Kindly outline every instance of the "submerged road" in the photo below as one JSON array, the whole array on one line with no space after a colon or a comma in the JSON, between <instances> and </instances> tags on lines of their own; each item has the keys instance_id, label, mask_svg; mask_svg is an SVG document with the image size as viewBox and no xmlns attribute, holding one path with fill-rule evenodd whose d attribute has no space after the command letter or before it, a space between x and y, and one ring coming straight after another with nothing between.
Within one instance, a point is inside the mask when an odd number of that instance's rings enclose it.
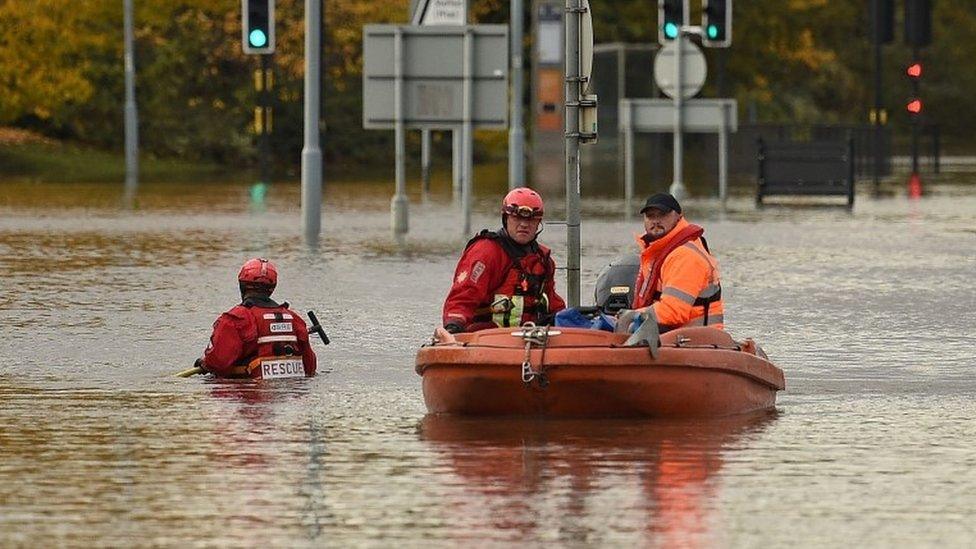
<instances>
[{"instance_id":1,"label":"submerged road","mask_svg":"<svg viewBox=\"0 0 976 549\"><path fill-rule=\"evenodd\" d=\"M788 387L773 414L697 422L472 420L426 417L413 355L435 326L463 242L457 210L442 193L423 205L415 195L407 247L393 245L389 232L389 185L331 182L326 190L322 240L314 250L299 240L298 185L273 186L263 204L249 204L249 188L232 184L144 186L133 210L119 208L121 189L108 185L0 184L0 326L0 545L253 545L298 546L508 544L707 546L969 545L976 536L976 358L976 174L955 174L913 202L898 188L886 199L859 196L854 209L785 206L756 211L749 197L733 199L726 214L710 201L688 202L687 217L700 224L721 263L728 330L737 338L754 337L786 373ZM334 343L319 347L320 376L273 385L173 377L203 351L213 319L238 299L235 275L244 258L268 255L281 271L277 297L317 313ZM641 224L623 219L619 200L584 198L582 295L590 301L598 269L629 248ZM494 195L478 197L475 227L495 227ZM566 231L557 224L540 236L563 264ZM549 197L551 218L557 219L562 199Z\"/></svg>"}]
</instances>

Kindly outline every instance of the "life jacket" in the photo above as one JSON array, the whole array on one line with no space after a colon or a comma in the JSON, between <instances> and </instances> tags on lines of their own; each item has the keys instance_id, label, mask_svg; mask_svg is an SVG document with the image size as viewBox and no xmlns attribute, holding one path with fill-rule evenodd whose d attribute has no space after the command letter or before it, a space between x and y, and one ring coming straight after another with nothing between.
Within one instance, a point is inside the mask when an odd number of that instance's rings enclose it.
<instances>
[{"instance_id":1,"label":"life jacket","mask_svg":"<svg viewBox=\"0 0 976 549\"><path fill-rule=\"evenodd\" d=\"M290 310L287 301L280 305L269 298L248 297L242 304L257 328L256 351L243 359L247 366L247 371L250 377L268 378L273 377L306 377L303 362L304 343L299 340L295 327L295 313Z\"/></svg>"},{"instance_id":2,"label":"life jacket","mask_svg":"<svg viewBox=\"0 0 976 549\"><path fill-rule=\"evenodd\" d=\"M549 299L545 291L546 282L551 279L555 271L554 263L551 258L551 251L534 240L526 246L517 245L507 234L484 229L467 243L465 250L480 240L488 239L499 245L509 258L510 262L504 279L501 285L495 289L492 302L476 309L473 322L491 322L500 327L518 326L527 321L535 321L541 316L549 313Z\"/></svg>"},{"instance_id":3,"label":"life jacket","mask_svg":"<svg viewBox=\"0 0 976 549\"><path fill-rule=\"evenodd\" d=\"M636 309L649 306L661 299L661 273L666 257L677 249L685 246L702 256L711 267L713 263L707 243L703 235L704 229L697 225L688 223L661 248L650 260L650 269L639 269L634 288L635 292L632 307ZM709 325L709 309L712 304L721 301L721 287L718 280L716 270L712 268L711 283L698 294L691 303L692 307L703 307L703 314L699 323L695 321L695 325ZM696 240L700 240L705 253L692 243ZM664 325L662 329L673 329L681 326ZM720 318L717 323L722 324Z\"/></svg>"}]
</instances>

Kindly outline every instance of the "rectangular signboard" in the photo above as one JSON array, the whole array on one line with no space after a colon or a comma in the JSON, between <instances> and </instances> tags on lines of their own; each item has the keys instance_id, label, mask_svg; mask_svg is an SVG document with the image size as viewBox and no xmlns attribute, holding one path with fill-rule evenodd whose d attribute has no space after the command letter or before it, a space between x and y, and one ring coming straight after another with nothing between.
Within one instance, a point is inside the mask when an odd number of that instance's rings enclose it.
<instances>
[{"instance_id":1,"label":"rectangular signboard","mask_svg":"<svg viewBox=\"0 0 976 549\"><path fill-rule=\"evenodd\" d=\"M465 25L467 21L467 0L415 0L411 4L412 24L417 25Z\"/></svg>"},{"instance_id":2,"label":"rectangular signboard","mask_svg":"<svg viewBox=\"0 0 976 549\"><path fill-rule=\"evenodd\" d=\"M735 132L737 128L737 106L734 99L691 99L683 101L682 118L682 131L708 133L722 131ZM621 99L619 105L620 127L621 131L632 130L638 132L672 132L674 128L674 101L670 99Z\"/></svg>"},{"instance_id":3,"label":"rectangular signboard","mask_svg":"<svg viewBox=\"0 0 976 549\"><path fill-rule=\"evenodd\" d=\"M472 26L400 26L402 37L403 121L408 129L453 129L463 123L464 53L463 43L466 30L471 29L474 64L472 68L472 122L475 128L504 129L508 127L508 31L505 25L476 25ZM363 123L365 129L394 129L394 92L395 73L394 44L397 25L366 25L364 29L364 80Z\"/></svg>"}]
</instances>

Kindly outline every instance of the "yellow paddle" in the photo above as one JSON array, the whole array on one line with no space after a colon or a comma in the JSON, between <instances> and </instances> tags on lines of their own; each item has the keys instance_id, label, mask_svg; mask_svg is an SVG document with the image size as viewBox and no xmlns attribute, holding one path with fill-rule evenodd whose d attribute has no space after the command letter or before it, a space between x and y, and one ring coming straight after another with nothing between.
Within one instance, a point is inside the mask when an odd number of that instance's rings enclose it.
<instances>
[{"instance_id":1,"label":"yellow paddle","mask_svg":"<svg viewBox=\"0 0 976 549\"><path fill-rule=\"evenodd\" d=\"M174 375L177 377L186 378L194 375L206 373L204 369L200 367L194 366L193 368L187 369L179 372Z\"/></svg>"}]
</instances>

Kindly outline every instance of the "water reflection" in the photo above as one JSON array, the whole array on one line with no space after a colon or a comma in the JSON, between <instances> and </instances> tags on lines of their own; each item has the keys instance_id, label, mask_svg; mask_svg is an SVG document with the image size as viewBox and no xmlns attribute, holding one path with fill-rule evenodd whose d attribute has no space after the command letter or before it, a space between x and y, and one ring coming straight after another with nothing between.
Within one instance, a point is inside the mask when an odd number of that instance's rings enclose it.
<instances>
[{"instance_id":1,"label":"water reflection","mask_svg":"<svg viewBox=\"0 0 976 549\"><path fill-rule=\"evenodd\" d=\"M323 206L322 240L318 247L302 244L299 184L269 186L262 211L251 209L250 184L142 184L133 211L120 211L121 188L104 184L0 184L0 259L6 291L0 291L1 356L0 381L0 546L210 545L247 546L596 546L842 546L853 538L877 546L972 546L976 486L974 458L973 294L976 193L971 174L956 183L928 185L921 200L905 200L903 184L880 200L857 199L854 210L788 207L755 210L751 194L734 195L727 213L708 200L687 201L688 218L704 224L720 259L733 336L758 338L792 383L778 401L788 415L691 423L475 421L427 418L416 432L424 408L413 356L439 316L458 256L469 235L460 235L461 217L444 178L425 205L411 189L411 233L404 249L390 235L390 180L332 183ZM283 274L279 294L303 309L317 310L334 343L320 352L319 376L271 384L173 378L203 351L213 319L239 297L233 275L247 257L272 254ZM585 195L581 295L589 299L599 269L630 246L641 222L621 220L624 205L610 191ZM496 227L500 187L477 187L474 227ZM559 259L566 256L565 228L555 223L541 237ZM545 196L555 222L562 218L560 190Z\"/></svg>"},{"instance_id":2,"label":"water reflection","mask_svg":"<svg viewBox=\"0 0 976 549\"><path fill-rule=\"evenodd\" d=\"M524 418L489 419L428 415L420 422L419 435L471 492L465 506L488 507L491 512L483 516L491 529L516 529L526 539L546 539L547 524L536 504L548 505L559 501L552 514L562 523L560 541L592 541L593 531L586 526L595 520L614 520L604 515L631 516L627 526L642 525L644 529L630 534L667 546L708 546L724 537L723 532L714 530L717 518L721 471L725 452L740 449L777 419L775 410L711 420L652 421L612 420L551 420ZM468 519L477 515L466 511Z\"/></svg>"},{"instance_id":3,"label":"water reflection","mask_svg":"<svg viewBox=\"0 0 976 549\"><path fill-rule=\"evenodd\" d=\"M267 441L267 437L280 429L280 420L275 417L283 407L279 402L299 398L308 391L305 380L292 380L298 383L277 384L272 388L265 382L250 380L234 380L214 379L208 381L210 394L218 404L211 422L212 427L213 451L212 462L239 467L259 469L266 467L278 456L278 452L264 451L261 444ZM230 406L220 405L221 402L230 403Z\"/></svg>"}]
</instances>

